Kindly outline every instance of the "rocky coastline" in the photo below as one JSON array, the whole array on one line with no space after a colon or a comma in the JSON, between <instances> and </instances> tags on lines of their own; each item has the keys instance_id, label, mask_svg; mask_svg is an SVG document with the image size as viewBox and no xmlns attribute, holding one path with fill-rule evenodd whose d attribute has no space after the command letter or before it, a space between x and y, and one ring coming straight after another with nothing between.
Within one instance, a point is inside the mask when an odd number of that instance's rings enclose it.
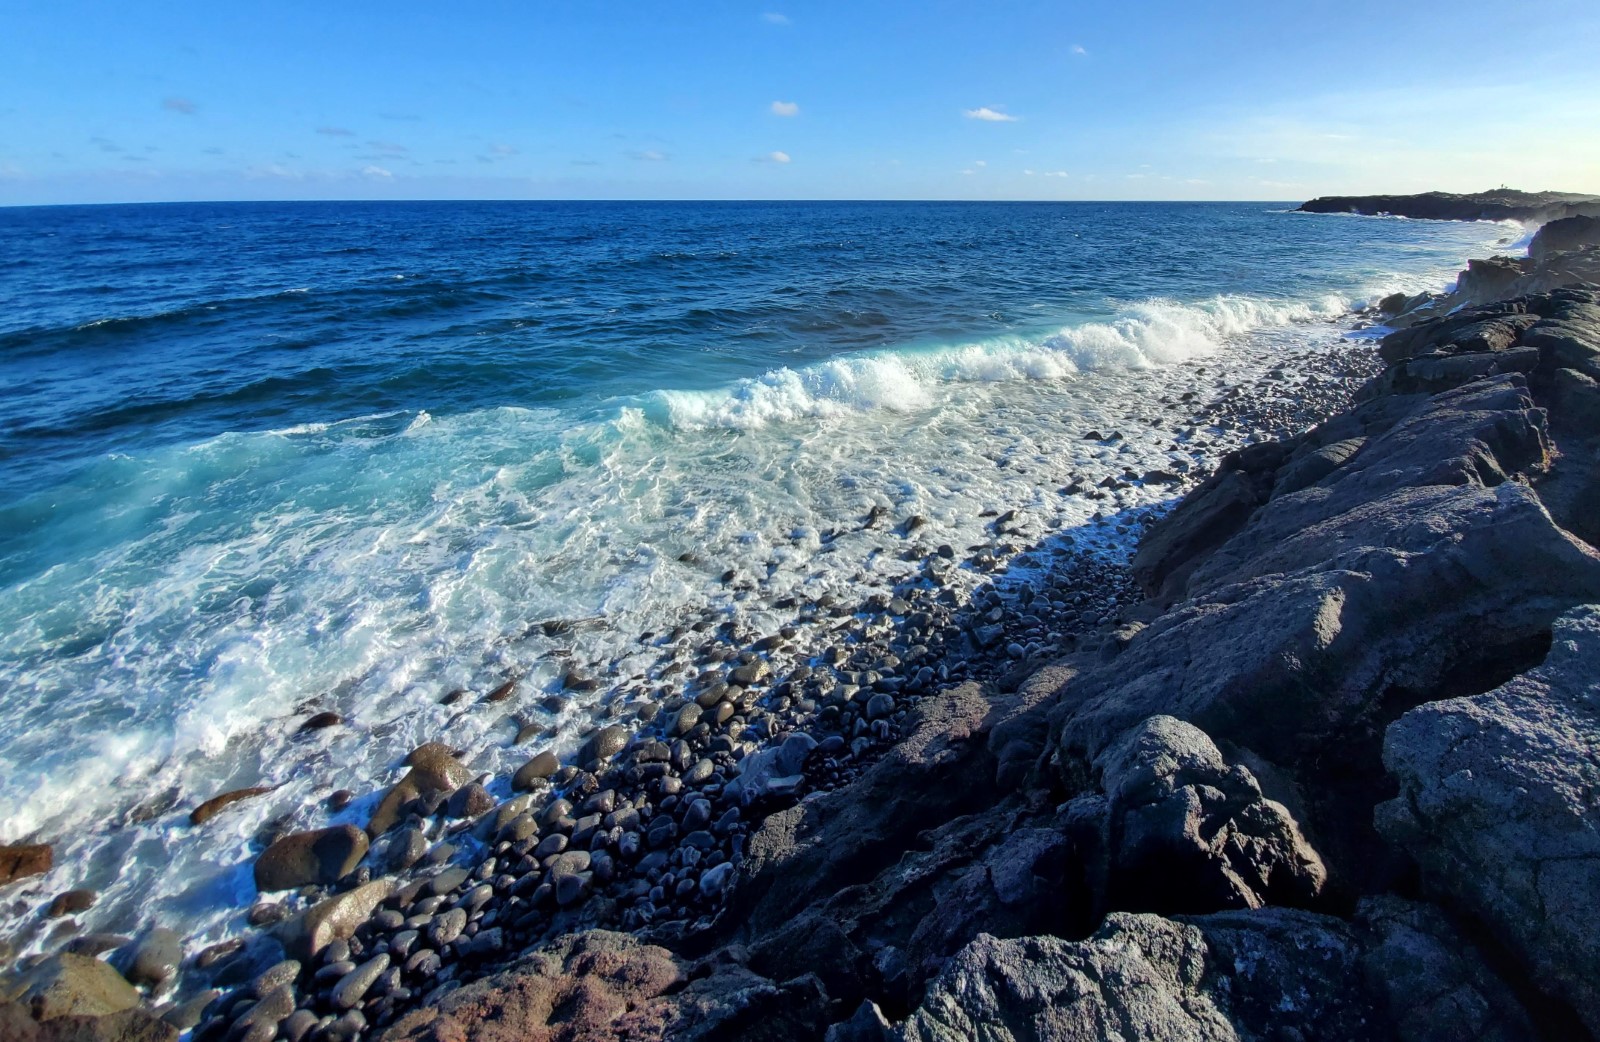
<instances>
[{"instance_id":1,"label":"rocky coastline","mask_svg":"<svg viewBox=\"0 0 1600 1042\"><path fill-rule=\"evenodd\" d=\"M594 731L574 763L541 752L517 771L505 800L442 744L420 746L367 823L270 837L254 869L259 890L305 898L257 904L253 937L196 953L160 928L134 938L81 935L0 982L0 1037L24 1040L400 1040L1153 1038L1562 1039L1600 1036L1600 672L1600 298L1595 227L1579 218L1545 226L1526 260L1499 258L1464 273L1455 296L1391 297L1368 319L1392 328L1376 355L1360 343L1326 358L1288 406L1266 389L1201 406L1213 421L1272 435L1231 453L1175 506L1111 520L1143 536L1128 566L1004 513L978 555L907 545L918 574L859 605L814 605L830 640L802 647L799 634L735 635L702 618L664 639L707 642L715 656L657 714ZM48 869L49 847L0 849L0 882ZM958 594L948 580L960 559L986 578ZM244 792L215 796L193 814L220 814ZM1150 473L1125 479L1181 487L1183 476ZM1036 561L1031 581L1006 581L1009 566ZM917 518L863 518L913 534Z\"/></svg>"},{"instance_id":2,"label":"rocky coastline","mask_svg":"<svg viewBox=\"0 0 1600 1042\"><path fill-rule=\"evenodd\" d=\"M1464 194L1432 192L1409 195L1339 196L1318 197L1302 204L1297 210L1310 213L1343 213L1372 216L1387 215L1429 220L1492 221L1506 220L1540 224L1577 216L1600 217L1600 197L1572 193L1550 192L1526 192L1503 188L1498 190Z\"/></svg>"}]
</instances>

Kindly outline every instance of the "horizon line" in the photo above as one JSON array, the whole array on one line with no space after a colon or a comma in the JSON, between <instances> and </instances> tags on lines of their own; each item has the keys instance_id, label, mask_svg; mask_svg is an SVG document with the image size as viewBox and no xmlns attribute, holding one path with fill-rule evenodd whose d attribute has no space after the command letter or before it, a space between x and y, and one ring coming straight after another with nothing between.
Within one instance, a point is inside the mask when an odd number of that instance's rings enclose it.
<instances>
[{"instance_id":1,"label":"horizon line","mask_svg":"<svg viewBox=\"0 0 1600 1042\"><path fill-rule=\"evenodd\" d=\"M1024 205L1057 204L1162 204L1293 203L1297 200L1259 198L1235 199L1144 198L1140 199L993 199L925 198L916 199L855 197L717 198L682 197L664 198L488 198L450 197L390 199L329 197L317 199L184 199L20 203L0 203L0 209L118 206L234 205L361 203L493 203L623 203L634 204L679 203L751 204L772 203L979 204Z\"/></svg>"}]
</instances>

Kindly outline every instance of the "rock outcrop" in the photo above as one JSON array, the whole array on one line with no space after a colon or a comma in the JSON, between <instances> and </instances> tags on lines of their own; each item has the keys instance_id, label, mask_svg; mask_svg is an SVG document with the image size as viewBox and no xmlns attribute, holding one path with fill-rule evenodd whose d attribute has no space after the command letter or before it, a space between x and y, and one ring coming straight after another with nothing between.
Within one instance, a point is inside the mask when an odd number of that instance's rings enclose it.
<instances>
[{"instance_id":1,"label":"rock outcrop","mask_svg":"<svg viewBox=\"0 0 1600 1042\"><path fill-rule=\"evenodd\" d=\"M1431 192L1411 195L1335 196L1320 197L1303 203L1298 209L1309 213L1345 213L1369 215L1392 215L1420 219L1474 221L1482 220L1551 221L1576 215L1600 215L1600 197L1575 193L1543 192L1532 193L1506 189L1466 194Z\"/></svg>"},{"instance_id":2,"label":"rock outcrop","mask_svg":"<svg viewBox=\"0 0 1600 1042\"><path fill-rule=\"evenodd\" d=\"M1378 808L1379 831L1420 864L1425 887L1447 905L1484 924L1546 993L1570 1005L1591 1032L1600 1035L1600 793L1600 608L1589 605L1556 621L1550 653L1541 666L1481 695L1428 703L1405 714L1386 731L1384 764L1400 786L1399 796Z\"/></svg>"}]
</instances>

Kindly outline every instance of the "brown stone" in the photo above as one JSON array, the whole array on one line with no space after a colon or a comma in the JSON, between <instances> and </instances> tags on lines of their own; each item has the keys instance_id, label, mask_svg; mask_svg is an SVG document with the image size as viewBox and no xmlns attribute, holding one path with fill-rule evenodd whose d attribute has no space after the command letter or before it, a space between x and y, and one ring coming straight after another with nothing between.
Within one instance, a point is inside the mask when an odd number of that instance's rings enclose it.
<instances>
[{"instance_id":1,"label":"brown stone","mask_svg":"<svg viewBox=\"0 0 1600 1042\"><path fill-rule=\"evenodd\" d=\"M84 889L76 889L59 894L51 904L46 915L51 918L57 918L77 913L85 910L92 906L96 896L95 891Z\"/></svg>"},{"instance_id":2,"label":"brown stone","mask_svg":"<svg viewBox=\"0 0 1600 1042\"><path fill-rule=\"evenodd\" d=\"M12 845L0 845L0 885L4 885L19 879L48 872L53 864L53 852L51 846L44 844L16 844Z\"/></svg>"},{"instance_id":3,"label":"brown stone","mask_svg":"<svg viewBox=\"0 0 1600 1042\"><path fill-rule=\"evenodd\" d=\"M222 810L233 803L272 791L272 787L248 787L223 793L203 802L191 812L190 819L192 824L199 825L209 820Z\"/></svg>"},{"instance_id":4,"label":"brown stone","mask_svg":"<svg viewBox=\"0 0 1600 1042\"><path fill-rule=\"evenodd\" d=\"M301 886L335 883L353 871L367 852L369 845L367 835L360 829L348 824L325 829L291 834L276 841L257 859L253 870L257 888L263 892L293 889Z\"/></svg>"},{"instance_id":5,"label":"brown stone","mask_svg":"<svg viewBox=\"0 0 1600 1042\"><path fill-rule=\"evenodd\" d=\"M452 749L441 743L427 743L410 753L405 762L412 769L384 797L366 827L370 836L378 836L394 827L402 818L406 805L421 796L435 792L452 793L473 778L471 771L456 758Z\"/></svg>"}]
</instances>

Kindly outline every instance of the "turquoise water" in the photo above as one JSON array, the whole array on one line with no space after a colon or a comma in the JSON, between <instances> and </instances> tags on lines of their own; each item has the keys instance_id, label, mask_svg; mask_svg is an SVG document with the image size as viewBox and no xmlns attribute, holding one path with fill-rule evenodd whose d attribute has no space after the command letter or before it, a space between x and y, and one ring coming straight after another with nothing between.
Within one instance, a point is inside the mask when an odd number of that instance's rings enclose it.
<instances>
[{"instance_id":1,"label":"turquoise water","mask_svg":"<svg viewBox=\"0 0 1600 1042\"><path fill-rule=\"evenodd\" d=\"M415 741L436 737L464 748L485 771L516 763L506 716L439 706L442 692L527 675L508 711L575 733L588 718L582 704L551 714L538 705L569 663L620 680L651 668L638 639L709 605L755 628L783 623L784 597L856 590L895 574L879 537L854 531L870 506L929 517L928 539L961 546L978 537L983 508L1016 506L1082 524L1095 504L1045 500L1063 475L1194 462L1148 414L1154 398L1244 377L1287 353L1334 341L1351 306L1395 289L1441 288L1464 262L1518 233L1505 227L1295 215L1269 204L726 204L326 203L0 209L0 387L0 840L36 836L63 844L53 884L104 889L89 926L125 930L142 904L195 932L221 937L250 898L248 837L276 814L325 823L314 800L341 786L369 792ZM281 788L196 831L186 810L212 794L252 783ZM306 739L292 736L310 706L340 711L349 726ZM1081 439L1096 424L1128 434L1114 459ZM581 619L577 632L547 638L541 621ZM728 568L751 580L737 597L719 581Z\"/></svg>"}]
</instances>

